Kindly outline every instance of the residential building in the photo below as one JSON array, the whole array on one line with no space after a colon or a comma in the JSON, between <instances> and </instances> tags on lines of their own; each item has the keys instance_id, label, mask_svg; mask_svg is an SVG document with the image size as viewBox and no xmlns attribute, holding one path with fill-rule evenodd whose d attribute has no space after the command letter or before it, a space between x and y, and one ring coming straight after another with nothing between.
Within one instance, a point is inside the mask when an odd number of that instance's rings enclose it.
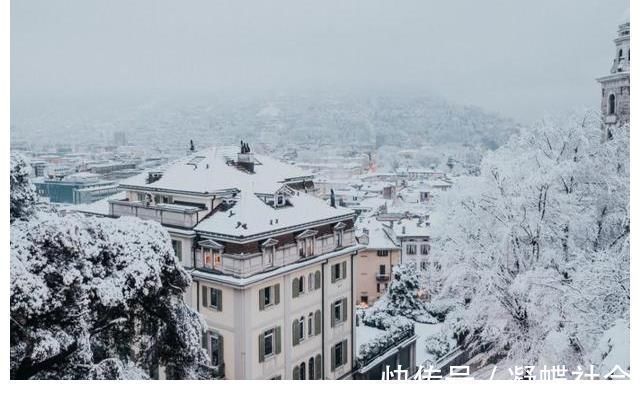
<instances>
[{"instance_id":1,"label":"residential building","mask_svg":"<svg viewBox=\"0 0 640 400\"><path fill-rule=\"evenodd\" d=\"M386 229L383 222L379 221L374 217L367 217L358 222L357 241L366 247L357 254L357 267L356 286L354 303L362 307L370 306L379 299L386 290L392 276L393 267L400 263L401 253L401 248L393 239L393 232Z\"/></svg>"},{"instance_id":2,"label":"residential building","mask_svg":"<svg viewBox=\"0 0 640 400\"><path fill-rule=\"evenodd\" d=\"M129 178L121 184L122 196L102 201L104 208L93 205L84 211L112 216L135 216L160 222L169 230L176 255L183 265L192 269L193 283L187 301L201 313L210 328L203 340L219 378L236 379L338 379L351 377L355 368L354 329L354 277L357 252L362 247L356 243L354 232L355 212L330 204L303 191L313 177L298 168L252 152L248 144L243 143L238 151L235 147L213 148L196 152L172 163L164 170Z\"/></svg>"}]
</instances>

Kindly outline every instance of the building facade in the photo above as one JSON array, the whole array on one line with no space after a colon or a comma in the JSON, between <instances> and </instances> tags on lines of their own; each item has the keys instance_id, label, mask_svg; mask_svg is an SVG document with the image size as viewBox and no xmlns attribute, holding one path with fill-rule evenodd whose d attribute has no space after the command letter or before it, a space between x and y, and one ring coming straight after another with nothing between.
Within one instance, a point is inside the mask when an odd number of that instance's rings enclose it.
<instances>
[{"instance_id":1,"label":"building facade","mask_svg":"<svg viewBox=\"0 0 640 400\"><path fill-rule=\"evenodd\" d=\"M601 85L601 109L603 117L603 126L605 139L610 138L612 134L612 127L627 125L630 121L630 24L628 21L618 26L618 34L614 41L616 47L614 59L609 75L599 78L598 81Z\"/></svg>"},{"instance_id":2,"label":"building facade","mask_svg":"<svg viewBox=\"0 0 640 400\"><path fill-rule=\"evenodd\" d=\"M354 302L361 307L371 306L384 294L391 279L393 268L400 263L401 253L401 248L392 238L392 232L385 228L384 223L375 219L375 217L370 217L365 221L361 223L357 239L360 244L366 247L357 254L357 270L355 295Z\"/></svg>"}]
</instances>

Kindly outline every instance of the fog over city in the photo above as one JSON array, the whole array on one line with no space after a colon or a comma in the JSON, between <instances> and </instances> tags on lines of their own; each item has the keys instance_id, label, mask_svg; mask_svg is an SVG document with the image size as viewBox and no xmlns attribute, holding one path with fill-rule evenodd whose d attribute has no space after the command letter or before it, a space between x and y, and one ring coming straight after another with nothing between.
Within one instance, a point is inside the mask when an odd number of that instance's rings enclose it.
<instances>
[{"instance_id":1,"label":"fog over city","mask_svg":"<svg viewBox=\"0 0 640 400\"><path fill-rule=\"evenodd\" d=\"M77 106L97 103L101 109L110 107L105 98L115 101L189 98L193 96L250 96L254 94L309 96L352 93L437 95L457 104L474 105L524 124L538 120L548 113L561 113L584 107L598 107L598 83L593 79L609 70L615 26L625 18L629 3L623 0L455 1L347 1L180 1L116 1L74 0L62 2L26 0L11 3L11 59L12 113L17 123L55 104L64 111L78 110Z\"/></svg>"}]
</instances>

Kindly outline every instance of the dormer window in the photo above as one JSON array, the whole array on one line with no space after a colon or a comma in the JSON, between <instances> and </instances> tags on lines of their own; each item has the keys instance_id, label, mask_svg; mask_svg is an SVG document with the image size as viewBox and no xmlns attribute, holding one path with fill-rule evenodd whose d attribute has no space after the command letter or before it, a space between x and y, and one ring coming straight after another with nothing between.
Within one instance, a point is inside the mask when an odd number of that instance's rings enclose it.
<instances>
[{"instance_id":1,"label":"dormer window","mask_svg":"<svg viewBox=\"0 0 640 400\"><path fill-rule=\"evenodd\" d=\"M288 186L284 185L274 192L272 193L255 193L257 197L261 199L265 203L270 206L274 208L280 208L292 205L290 199L296 192Z\"/></svg>"},{"instance_id":2,"label":"dormer window","mask_svg":"<svg viewBox=\"0 0 640 400\"><path fill-rule=\"evenodd\" d=\"M275 260L275 251L278 241L274 239L268 239L261 245L263 254L263 263L266 268L274 266Z\"/></svg>"},{"instance_id":3,"label":"dormer window","mask_svg":"<svg viewBox=\"0 0 640 400\"><path fill-rule=\"evenodd\" d=\"M343 247L344 243L344 229L346 228L346 224L342 222L338 222L334 227L334 232L336 247L338 248Z\"/></svg>"},{"instance_id":4,"label":"dormer window","mask_svg":"<svg viewBox=\"0 0 640 400\"><path fill-rule=\"evenodd\" d=\"M204 240L197 243L201 247L202 257L202 264L204 268L211 269L220 269L222 266L222 258L221 258L224 247L219 243L212 240Z\"/></svg>"},{"instance_id":5,"label":"dormer window","mask_svg":"<svg viewBox=\"0 0 640 400\"><path fill-rule=\"evenodd\" d=\"M315 237L318 231L309 229L310 230L306 230L296 237L298 245L299 256L302 258L306 258L314 255Z\"/></svg>"}]
</instances>

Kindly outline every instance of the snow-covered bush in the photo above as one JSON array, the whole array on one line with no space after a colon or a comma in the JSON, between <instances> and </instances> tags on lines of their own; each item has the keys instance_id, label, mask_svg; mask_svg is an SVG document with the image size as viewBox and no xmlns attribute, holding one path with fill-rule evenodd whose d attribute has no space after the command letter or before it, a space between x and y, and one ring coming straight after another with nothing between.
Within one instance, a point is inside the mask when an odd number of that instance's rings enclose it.
<instances>
[{"instance_id":1,"label":"snow-covered bush","mask_svg":"<svg viewBox=\"0 0 640 400\"><path fill-rule=\"evenodd\" d=\"M434 361L440 358L451 351L451 347L449 338L449 334L443 330L441 330L435 334L429 336L425 338L424 344L427 352L435 357Z\"/></svg>"},{"instance_id":2,"label":"snow-covered bush","mask_svg":"<svg viewBox=\"0 0 640 400\"><path fill-rule=\"evenodd\" d=\"M454 188L438 197L432 219L434 259L438 260L446 274L434 302L448 300L460 304L448 313L446 322L461 345L489 348L497 355L524 365L547 361L557 364L594 364L601 362L591 356L605 334L618 320L629 321L629 127L616 129L611 140L604 141L599 114L554 124L546 122L522 132L483 160L480 176L460 178Z\"/></svg>"},{"instance_id":3,"label":"snow-covered bush","mask_svg":"<svg viewBox=\"0 0 640 400\"><path fill-rule=\"evenodd\" d=\"M87 217L73 214L62 216L52 211L33 210L35 200L22 161L12 159L10 273L10 369L12 379L135 379L148 378L158 365L165 366L168 378L181 379L210 378L207 353L201 347L201 334L205 327L198 314L184 303L183 297L191 282L189 274L176 261L168 233L158 223L129 218L116 219Z\"/></svg>"}]
</instances>

